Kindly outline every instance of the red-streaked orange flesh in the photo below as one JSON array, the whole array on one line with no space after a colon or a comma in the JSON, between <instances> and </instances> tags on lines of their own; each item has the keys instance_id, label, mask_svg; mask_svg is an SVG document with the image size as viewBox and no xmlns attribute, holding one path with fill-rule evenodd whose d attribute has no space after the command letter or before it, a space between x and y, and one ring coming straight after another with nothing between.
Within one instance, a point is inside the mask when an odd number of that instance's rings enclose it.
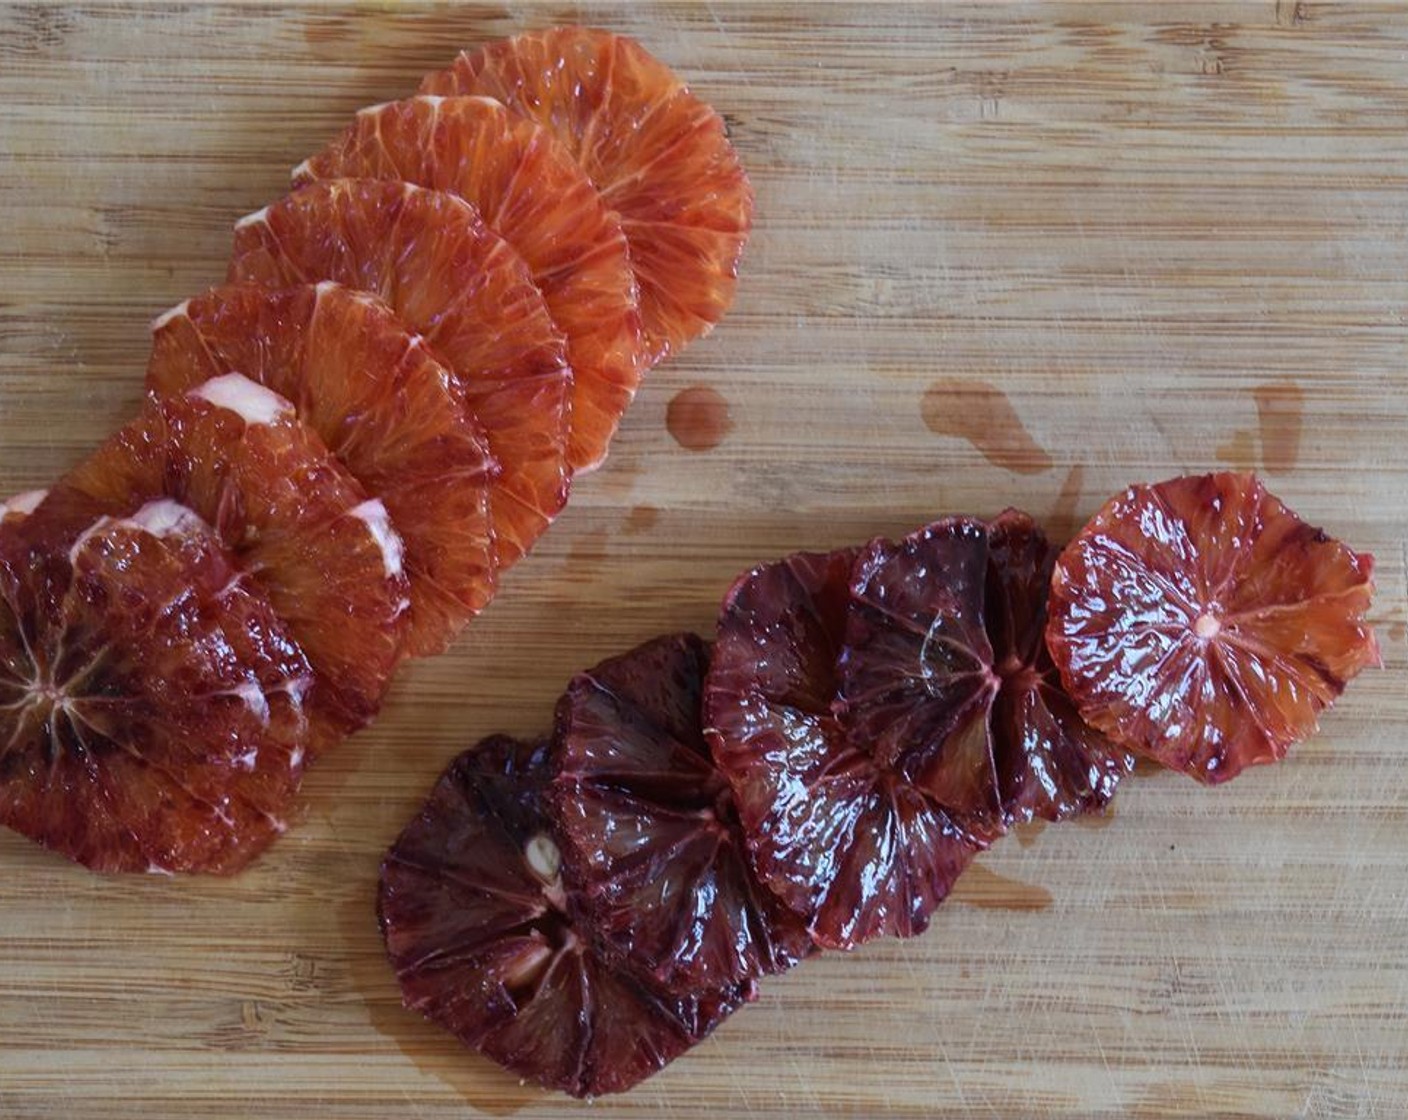
<instances>
[{"instance_id":1,"label":"red-streaked orange flesh","mask_svg":"<svg viewBox=\"0 0 1408 1120\"><path fill-rule=\"evenodd\" d=\"M574 379L568 461L576 472L599 466L640 380L646 361L635 282L622 225L571 155L548 129L487 98L423 96L364 109L338 138L294 171L294 186L319 179L350 178L402 180L456 194L474 205L488 226L506 240L526 262L556 324L565 336Z\"/></svg>"},{"instance_id":2,"label":"red-streaked orange flesh","mask_svg":"<svg viewBox=\"0 0 1408 1120\"><path fill-rule=\"evenodd\" d=\"M159 394L178 394L216 376L236 371L284 396L370 495L382 499L404 544L411 599L404 651L419 655L440 652L494 593L495 575L489 496L498 471L484 434L455 378L377 297L326 282L281 290L246 283L213 289L171 310L155 323L146 386Z\"/></svg>"},{"instance_id":3,"label":"red-streaked orange flesh","mask_svg":"<svg viewBox=\"0 0 1408 1120\"><path fill-rule=\"evenodd\" d=\"M560 27L516 36L461 54L447 70L427 76L419 92L443 95L477 94L492 97L551 128L577 159L610 208L620 215L639 286L644 330L651 361L657 361L710 330L722 317L733 300L739 261L751 227L754 193L727 135L726 123L667 67L631 38L585 27Z\"/></svg>"},{"instance_id":4,"label":"red-streaked orange flesh","mask_svg":"<svg viewBox=\"0 0 1408 1120\"><path fill-rule=\"evenodd\" d=\"M271 602L312 665L316 678L308 699L315 751L323 750L343 734L366 724L376 713L399 658L408 588L401 564L402 546L380 501L370 498L283 398L237 374L214 378L181 397L150 397L142 413L61 480L47 501L74 490L91 500L99 512L125 517L149 501L165 498L181 503L209 524Z\"/></svg>"},{"instance_id":5,"label":"red-streaked orange flesh","mask_svg":"<svg viewBox=\"0 0 1408 1120\"><path fill-rule=\"evenodd\" d=\"M279 287L328 280L382 297L406 326L420 335L457 378L502 470L491 495L496 567L501 571L522 556L566 503L570 479L566 447L573 376L565 355L565 344L523 259L485 225L472 205L454 195L393 181L331 180L309 184L237 224L229 279Z\"/></svg>"},{"instance_id":6,"label":"red-streaked orange flesh","mask_svg":"<svg viewBox=\"0 0 1408 1120\"><path fill-rule=\"evenodd\" d=\"M1251 765L1275 761L1316 729L1318 717L1362 668L1379 662L1378 644L1365 618L1373 593L1371 556L1354 551L1298 518L1251 474L1218 473L1132 487L1106 504L1061 555L1054 573L1047 642L1067 689L1087 721L1129 748L1210 784L1231 779Z\"/></svg>"}]
</instances>

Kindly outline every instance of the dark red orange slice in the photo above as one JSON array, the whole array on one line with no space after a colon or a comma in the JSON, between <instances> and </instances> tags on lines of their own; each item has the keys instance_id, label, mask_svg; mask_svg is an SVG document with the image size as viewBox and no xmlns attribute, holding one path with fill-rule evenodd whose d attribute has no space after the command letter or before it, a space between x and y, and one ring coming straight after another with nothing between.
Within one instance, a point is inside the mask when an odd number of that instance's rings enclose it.
<instances>
[{"instance_id":1,"label":"dark red orange slice","mask_svg":"<svg viewBox=\"0 0 1408 1120\"><path fill-rule=\"evenodd\" d=\"M671 996L610 960L579 916L577 904L561 875L560 836L543 799L550 776L546 744L531 745L495 736L457 758L442 776L419 814L404 829L383 861L378 908L387 950L406 1004L516 1074L581 1098L627 1090L706 1036L740 1001L742 994L699 993L689 997Z\"/></svg>"},{"instance_id":2,"label":"dark red orange slice","mask_svg":"<svg viewBox=\"0 0 1408 1120\"><path fill-rule=\"evenodd\" d=\"M754 195L718 114L690 92L681 79L632 39L588 27L561 27L524 34L461 54L449 69L426 77L419 92L443 95L484 94L549 127L574 155L610 207L620 215L640 290L641 309L649 353L655 362L706 332L724 315L733 298L739 260L751 226Z\"/></svg>"},{"instance_id":3,"label":"dark red orange slice","mask_svg":"<svg viewBox=\"0 0 1408 1120\"><path fill-rule=\"evenodd\" d=\"M862 551L852 573L844 653L840 661L838 711L850 736L884 768L894 770L923 791L982 843L995 838L1013 823L1038 815L1053 821L1105 805L1131 760L1078 718L1046 659L1040 638L1054 553L1029 516L1010 510L991 523L964 517L941 520L897 542L877 540Z\"/></svg>"},{"instance_id":4,"label":"dark red orange slice","mask_svg":"<svg viewBox=\"0 0 1408 1120\"><path fill-rule=\"evenodd\" d=\"M572 374L565 357L565 345L523 260L482 222L473 207L455 195L391 181L335 180L310 184L238 223L229 279L282 287L328 280L382 297L406 326L420 334L458 380L502 470L491 495L496 567L501 571L529 548L566 502L570 476L566 454Z\"/></svg>"},{"instance_id":5,"label":"dark red orange slice","mask_svg":"<svg viewBox=\"0 0 1408 1120\"><path fill-rule=\"evenodd\" d=\"M1220 473L1176 478L1154 485L1133 487L1108 502L1062 553L1054 573L1047 640L1054 661L1083 718L1129 748L1211 784L1231 779L1248 766L1281 759L1292 744L1314 732L1320 712L1330 706L1360 669L1379 662L1378 645L1365 618L1373 593L1371 556L1354 551L1301 520L1249 474Z\"/></svg>"},{"instance_id":6,"label":"dark red orange slice","mask_svg":"<svg viewBox=\"0 0 1408 1120\"><path fill-rule=\"evenodd\" d=\"M223 374L237 372L283 396L369 494L382 500L404 545L411 603L405 641L407 654L439 653L492 595L496 578L488 497L499 468L455 378L377 297L325 282L277 290L246 283L214 289L169 311L155 322L147 388L162 394L177 394Z\"/></svg>"},{"instance_id":7,"label":"dark red orange slice","mask_svg":"<svg viewBox=\"0 0 1408 1120\"><path fill-rule=\"evenodd\" d=\"M140 506L130 518L89 520L91 501L62 489L31 514L0 525L0 823L93 870L233 873L262 851L279 833L299 788L306 726L300 701L312 671L269 604L235 565L216 537L192 512L166 499Z\"/></svg>"},{"instance_id":8,"label":"dark red orange slice","mask_svg":"<svg viewBox=\"0 0 1408 1120\"><path fill-rule=\"evenodd\" d=\"M558 773L553 791L563 845L564 876L577 890L590 925L617 954L677 994L755 983L760 976L789 968L812 947L800 922L754 880L731 789L710 758L701 723L700 697L709 651L697 636L686 634L655 639L575 677L557 706L553 751Z\"/></svg>"},{"instance_id":9,"label":"dark red orange slice","mask_svg":"<svg viewBox=\"0 0 1408 1120\"><path fill-rule=\"evenodd\" d=\"M309 701L319 750L342 733L365 724L376 712L398 659L407 592L399 539L381 502L368 496L281 396L239 375L230 374L210 380L181 397L150 398L141 415L66 476L49 500L62 490L76 490L112 516L126 516L150 501L167 497L190 508L210 525L265 593L314 668L316 679Z\"/></svg>"},{"instance_id":10,"label":"dark red orange slice","mask_svg":"<svg viewBox=\"0 0 1408 1120\"><path fill-rule=\"evenodd\" d=\"M846 632L853 550L825 554L802 553L745 574L725 597L704 696L704 718L716 765L730 780L758 875L769 888L806 921L815 940L824 947L848 948L882 935L910 936L922 932L976 849L943 805L892 767L880 764L864 742L852 738L833 708L838 689L837 666Z\"/></svg>"},{"instance_id":11,"label":"dark red orange slice","mask_svg":"<svg viewBox=\"0 0 1408 1120\"><path fill-rule=\"evenodd\" d=\"M345 178L402 180L456 194L474 205L488 226L512 246L527 264L556 325L564 332L573 376L569 463L578 472L599 465L639 382L645 359L635 281L621 224L567 150L544 128L486 97L421 97L365 108L341 136L294 171L295 187L314 180Z\"/></svg>"}]
</instances>

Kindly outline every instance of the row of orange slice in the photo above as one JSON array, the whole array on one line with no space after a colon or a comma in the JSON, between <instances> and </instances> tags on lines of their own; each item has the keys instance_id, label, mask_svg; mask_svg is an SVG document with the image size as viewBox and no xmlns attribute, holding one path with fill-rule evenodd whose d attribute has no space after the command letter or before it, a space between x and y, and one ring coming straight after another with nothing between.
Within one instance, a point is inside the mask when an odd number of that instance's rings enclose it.
<instances>
[{"instance_id":1,"label":"row of orange slice","mask_svg":"<svg viewBox=\"0 0 1408 1120\"><path fill-rule=\"evenodd\" d=\"M1362 668L1378 661L1378 647L1365 618L1372 597L1372 561L1306 524L1248 475L1214 474L1132 488L1109 502L1059 555L1027 515L1009 510L991 522L949 517L897 542L878 540L858 551L794 556L744 575L725 599L703 705L715 761L731 782L759 877L806 920L819 945L842 949L881 936L921 932L971 855L1016 824L1035 818L1056 821L1103 807L1138 753L1211 784L1284 756Z\"/></svg>"},{"instance_id":2,"label":"row of orange slice","mask_svg":"<svg viewBox=\"0 0 1408 1120\"><path fill-rule=\"evenodd\" d=\"M743 574L724 598L712 647L692 634L659 637L576 676L558 702L551 736L531 744L493 737L457 758L385 856L378 902L382 933L405 1003L518 1075L580 1097L623 1091L667 1065L756 995L758 982L822 951L921 933L973 856L1016 825L1035 819L1057 822L1104 808L1140 753L1210 783L1284 756L1378 651L1368 623L1373 561L1305 524L1250 476L1221 473L1132 488L1108 503L1062 552L1025 513L944 518L905 537L827 553L799 553Z\"/></svg>"},{"instance_id":3,"label":"row of orange slice","mask_svg":"<svg viewBox=\"0 0 1408 1120\"><path fill-rule=\"evenodd\" d=\"M712 328L730 304L752 213L752 191L718 115L636 42L604 31L565 26L487 45L426 78L416 96L363 110L344 132L293 172L293 192L237 223L227 281L156 319L143 413L50 489L0 506L0 822L98 870L236 871L280 831L306 762L373 717L401 657L439 653L494 595L500 573L525 554L566 503L573 474L598 467L646 369Z\"/></svg>"}]
</instances>

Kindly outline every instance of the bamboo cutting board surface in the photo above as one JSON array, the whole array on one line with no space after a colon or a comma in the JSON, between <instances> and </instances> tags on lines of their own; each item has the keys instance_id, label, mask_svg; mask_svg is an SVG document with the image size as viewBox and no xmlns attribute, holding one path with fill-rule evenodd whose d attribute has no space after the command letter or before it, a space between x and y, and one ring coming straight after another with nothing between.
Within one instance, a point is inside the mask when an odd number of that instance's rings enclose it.
<instances>
[{"instance_id":1,"label":"bamboo cutting board surface","mask_svg":"<svg viewBox=\"0 0 1408 1120\"><path fill-rule=\"evenodd\" d=\"M922 938L817 960L778 980L699 1049L630 1095L596 1103L593 1117L1402 1117L1408 1114L1408 571L1408 7L1281 3L883 7L866 4L390 7L13 7L0 11L0 491L43 486L136 408L150 316L222 278L232 221L283 191L288 169L334 133L357 106L401 96L463 45L555 21L597 22L638 35L724 113L758 190L758 221L735 311L715 334L650 376L604 470L580 480L570 509L450 655L404 669L383 717L310 776L306 819L251 871L231 882L96 878L8 834L0 838L0 1118L199 1120L584 1115L580 1105L524 1087L401 1009L372 918L377 859L451 755L490 731L539 732L569 674L659 631L708 627L733 575L760 559L903 531L942 513L1024 506L1063 534L1126 483L1227 464L1258 467L1295 509L1379 558L1377 611L1387 670L1367 673L1292 760L1211 792L1171 775L1137 774L1106 819L1012 836L980 860ZM668 404L695 386L716 390L715 413Z\"/></svg>"}]
</instances>

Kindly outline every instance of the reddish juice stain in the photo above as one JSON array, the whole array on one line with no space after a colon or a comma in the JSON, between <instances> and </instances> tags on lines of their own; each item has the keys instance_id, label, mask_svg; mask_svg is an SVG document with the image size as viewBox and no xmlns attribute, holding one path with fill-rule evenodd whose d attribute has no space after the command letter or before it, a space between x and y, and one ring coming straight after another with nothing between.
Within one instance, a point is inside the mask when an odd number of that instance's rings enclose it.
<instances>
[{"instance_id":1,"label":"reddish juice stain","mask_svg":"<svg viewBox=\"0 0 1408 1120\"><path fill-rule=\"evenodd\" d=\"M1155 760L1141 756L1136 756L1131 773L1135 775L1150 776L1164 772L1165 768Z\"/></svg>"},{"instance_id":2,"label":"reddish juice stain","mask_svg":"<svg viewBox=\"0 0 1408 1120\"><path fill-rule=\"evenodd\" d=\"M1053 897L1046 888L1001 875L979 864L972 864L960 877L952 895L954 899L978 908L1017 911L1033 911L1047 909L1052 903Z\"/></svg>"},{"instance_id":3,"label":"reddish juice stain","mask_svg":"<svg viewBox=\"0 0 1408 1120\"><path fill-rule=\"evenodd\" d=\"M921 418L929 429L937 434L963 438L971 444L992 464L1018 474L1039 474L1051 468L1052 458L1029 434L1006 395L994 386L982 381L958 379L939 379L932 383L920 401Z\"/></svg>"},{"instance_id":4,"label":"reddish juice stain","mask_svg":"<svg viewBox=\"0 0 1408 1120\"><path fill-rule=\"evenodd\" d=\"M1390 640L1401 643L1408 639L1408 625L1403 622L1396 622L1389 625L1387 632Z\"/></svg>"},{"instance_id":5,"label":"reddish juice stain","mask_svg":"<svg viewBox=\"0 0 1408 1120\"><path fill-rule=\"evenodd\" d=\"M1103 811L1090 813L1073 818L1073 823L1084 828L1095 830L1102 830L1114 823L1115 815L1115 806L1111 804L1106 806Z\"/></svg>"},{"instance_id":6,"label":"reddish juice stain","mask_svg":"<svg viewBox=\"0 0 1408 1120\"><path fill-rule=\"evenodd\" d=\"M1290 380L1259 385L1252 391L1258 413L1262 463L1268 471L1281 473L1292 470L1298 462L1303 428L1304 396L1298 384Z\"/></svg>"},{"instance_id":7,"label":"reddish juice stain","mask_svg":"<svg viewBox=\"0 0 1408 1120\"><path fill-rule=\"evenodd\" d=\"M667 430L680 446L692 451L706 451L717 447L732 429L733 425L727 400L715 390L706 386L695 386L679 391L667 405L666 422Z\"/></svg>"},{"instance_id":8,"label":"reddish juice stain","mask_svg":"<svg viewBox=\"0 0 1408 1120\"><path fill-rule=\"evenodd\" d=\"M655 525L659 518L659 510L654 506L643 504L632 507L623 523L623 531L628 534L633 534L647 531Z\"/></svg>"},{"instance_id":9,"label":"reddish juice stain","mask_svg":"<svg viewBox=\"0 0 1408 1120\"><path fill-rule=\"evenodd\" d=\"M1035 844L1041 834L1048 826L1048 822L1040 818L1036 818L1031 821L1016 825L1013 830L1022 848L1028 848Z\"/></svg>"},{"instance_id":10,"label":"reddish juice stain","mask_svg":"<svg viewBox=\"0 0 1408 1120\"><path fill-rule=\"evenodd\" d=\"M1048 523L1053 542L1062 544L1070 540L1084 523L1077 513L1084 483L1084 464L1076 464L1071 467L1054 503Z\"/></svg>"},{"instance_id":11,"label":"reddish juice stain","mask_svg":"<svg viewBox=\"0 0 1408 1120\"><path fill-rule=\"evenodd\" d=\"M1254 470L1256 463L1255 439L1252 433L1243 428L1233 432L1229 439L1217 447L1216 454L1219 461L1237 470L1244 471Z\"/></svg>"}]
</instances>

